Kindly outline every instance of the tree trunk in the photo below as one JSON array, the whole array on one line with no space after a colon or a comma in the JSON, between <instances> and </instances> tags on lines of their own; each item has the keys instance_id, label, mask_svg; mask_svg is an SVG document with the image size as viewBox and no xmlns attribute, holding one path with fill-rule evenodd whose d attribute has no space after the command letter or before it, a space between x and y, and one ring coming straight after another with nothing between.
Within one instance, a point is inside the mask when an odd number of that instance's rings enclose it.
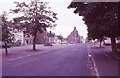
<instances>
[{"instance_id":1,"label":"tree trunk","mask_svg":"<svg viewBox=\"0 0 120 78\"><path fill-rule=\"evenodd\" d=\"M100 46L99 46L101 49L101 44L102 40L100 40Z\"/></svg>"},{"instance_id":2,"label":"tree trunk","mask_svg":"<svg viewBox=\"0 0 120 78\"><path fill-rule=\"evenodd\" d=\"M117 50L116 45L115 37L111 37L111 46L113 54L117 55L115 54L117 54Z\"/></svg>"},{"instance_id":3,"label":"tree trunk","mask_svg":"<svg viewBox=\"0 0 120 78\"><path fill-rule=\"evenodd\" d=\"M33 41L33 50L36 51L36 39L37 31L35 31Z\"/></svg>"},{"instance_id":4,"label":"tree trunk","mask_svg":"<svg viewBox=\"0 0 120 78\"><path fill-rule=\"evenodd\" d=\"M62 45L62 39L61 41L61 47Z\"/></svg>"},{"instance_id":5,"label":"tree trunk","mask_svg":"<svg viewBox=\"0 0 120 78\"><path fill-rule=\"evenodd\" d=\"M6 41L5 43L5 50L6 56L8 54L7 45Z\"/></svg>"}]
</instances>

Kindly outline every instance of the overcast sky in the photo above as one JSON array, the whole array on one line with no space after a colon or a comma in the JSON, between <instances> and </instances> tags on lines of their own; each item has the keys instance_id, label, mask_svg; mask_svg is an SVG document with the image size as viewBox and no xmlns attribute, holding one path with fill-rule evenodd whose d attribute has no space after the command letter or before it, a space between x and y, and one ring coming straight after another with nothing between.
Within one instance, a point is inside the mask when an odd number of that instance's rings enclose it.
<instances>
[{"instance_id":1,"label":"overcast sky","mask_svg":"<svg viewBox=\"0 0 120 78\"><path fill-rule=\"evenodd\" d=\"M67 9L67 8L71 2L73 0L46 0L49 1L49 5L54 12L58 13L58 14L57 16L59 20L57 20L57 26L53 29L55 30L51 29L51 30L57 34L60 35L58 34L64 35L62 36L66 38L71 32L72 30L73 32L74 27L76 27L81 37L82 36L85 38L87 35L87 30L86 26L82 20L82 17L78 16L78 14L74 14L73 11L73 9ZM0 14L4 11L9 11L9 9L13 8L15 6L13 2L16 1L26 1L24 0L0 0L0 5L1 9L0 10ZM9 17L13 17L11 14Z\"/></svg>"}]
</instances>

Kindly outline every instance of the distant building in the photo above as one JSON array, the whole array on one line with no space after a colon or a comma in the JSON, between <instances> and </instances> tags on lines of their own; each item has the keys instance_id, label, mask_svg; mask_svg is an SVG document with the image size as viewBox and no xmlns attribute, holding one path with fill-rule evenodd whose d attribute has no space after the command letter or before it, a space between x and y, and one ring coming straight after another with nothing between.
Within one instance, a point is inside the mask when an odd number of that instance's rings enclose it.
<instances>
[{"instance_id":1,"label":"distant building","mask_svg":"<svg viewBox=\"0 0 120 78\"><path fill-rule=\"evenodd\" d=\"M80 43L85 43L85 39L82 37L84 36L80 36Z\"/></svg>"},{"instance_id":2,"label":"distant building","mask_svg":"<svg viewBox=\"0 0 120 78\"><path fill-rule=\"evenodd\" d=\"M20 42L21 45L24 44L24 35L23 31L13 30L15 31L11 31L11 33L12 33L14 37L13 38L13 42L16 43L16 42Z\"/></svg>"},{"instance_id":3,"label":"distant building","mask_svg":"<svg viewBox=\"0 0 120 78\"><path fill-rule=\"evenodd\" d=\"M39 33L38 31L36 38L36 43L39 44L51 43L54 44L60 44L61 42L61 40L54 34L56 33L50 32L52 33L45 31L47 32Z\"/></svg>"},{"instance_id":4,"label":"distant building","mask_svg":"<svg viewBox=\"0 0 120 78\"><path fill-rule=\"evenodd\" d=\"M32 44L33 42L33 38L32 34L27 34L29 33L24 32L24 44Z\"/></svg>"},{"instance_id":5,"label":"distant building","mask_svg":"<svg viewBox=\"0 0 120 78\"><path fill-rule=\"evenodd\" d=\"M37 44L44 44L49 42L49 40L48 33L46 32L42 32L44 33L37 32L36 41Z\"/></svg>"},{"instance_id":6,"label":"distant building","mask_svg":"<svg viewBox=\"0 0 120 78\"><path fill-rule=\"evenodd\" d=\"M67 38L68 39L68 43L80 43L80 36L75 26L74 29Z\"/></svg>"},{"instance_id":7,"label":"distant building","mask_svg":"<svg viewBox=\"0 0 120 78\"><path fill-rule=\"evenodd\" d=\"M55 44L60 44L61 42L61 40L57 37L59 36L55 36L54 41Z\"/></svg>"}]
</instances>

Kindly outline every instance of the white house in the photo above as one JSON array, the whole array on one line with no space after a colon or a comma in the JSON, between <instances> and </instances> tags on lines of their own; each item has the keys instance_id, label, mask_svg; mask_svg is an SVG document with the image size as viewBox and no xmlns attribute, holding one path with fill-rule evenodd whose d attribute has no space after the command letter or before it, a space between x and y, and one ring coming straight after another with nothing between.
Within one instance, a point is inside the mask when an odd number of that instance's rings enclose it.
<instances>
[{"instance_id":1,"label":"white house","mask_svg":"<svg viewBox=\"0 0 120 78\"><path fill-rule=\"evenodd\" d=\"M24 45L24 35L23 31L19 31L15 30L11 33L14 34L14 40L13 41L15 42L20 41L22 45L23 43Z\"/></svg>"}]
</instances>

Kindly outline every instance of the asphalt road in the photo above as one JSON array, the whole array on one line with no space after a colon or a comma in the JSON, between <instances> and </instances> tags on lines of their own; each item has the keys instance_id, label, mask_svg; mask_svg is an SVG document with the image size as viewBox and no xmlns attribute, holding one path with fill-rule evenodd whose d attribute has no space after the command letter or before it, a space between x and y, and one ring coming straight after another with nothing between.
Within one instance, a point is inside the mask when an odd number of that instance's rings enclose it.
<instances>
[{"instance_id":1,"label":"asphalt road","mask_svg":"<svg viewBox=\"0 0 120 78\"><path fill-rule=\"evenodd\" d=\"M87 45L85 44L75 44L77 45L73 45L66 47L65 47L61 49L50 50L44 53L39 54L30 56L23 58L7 62L3 62L2 69L3 67L2 71L2 75L5 76L90 76L90 72L88 67L87 66L88 61L87 54Z\"/></svg>"}]
</instances>

